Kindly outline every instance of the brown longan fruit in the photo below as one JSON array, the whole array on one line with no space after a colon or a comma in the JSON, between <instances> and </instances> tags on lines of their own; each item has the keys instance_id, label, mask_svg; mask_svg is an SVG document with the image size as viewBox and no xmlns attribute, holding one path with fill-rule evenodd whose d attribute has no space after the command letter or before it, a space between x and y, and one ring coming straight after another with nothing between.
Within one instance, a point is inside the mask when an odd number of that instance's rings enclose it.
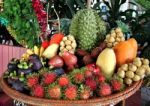
<instances>
[{"instance_id":1,"label":"brown longan fruit","mask_svg":"<svg viewBox=\"0 0 150 106\"><path fill-rule=\"evenodd\" d=\"M134 72L130 71L127 71L125 74L127 78L133 78L134 76Z\"/></svg>"}]
</instances>

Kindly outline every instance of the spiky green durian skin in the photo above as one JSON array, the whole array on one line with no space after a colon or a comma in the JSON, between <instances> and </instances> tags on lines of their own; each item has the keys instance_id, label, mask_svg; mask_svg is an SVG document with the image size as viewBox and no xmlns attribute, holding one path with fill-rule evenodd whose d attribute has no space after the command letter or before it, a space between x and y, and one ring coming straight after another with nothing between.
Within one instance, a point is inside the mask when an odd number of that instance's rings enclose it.
<instances>
[{"instance_id":1,"label":"spiky green durian skin","mask_svg":"<svg viewBox=\"0 0 150 106\"><path fill-rule=\"evenodd\" d=\"M106 27L105 22L101 20L101 19L98 15L95 10L89 9L83 9L79 11L78 11L76 15L74 16L72 21L71 23L70 30L70 34L74 36L78 44L79 48L80 48L84 50L90 51L95 47L97 43L103 40L104 40L106 32Z\"/></svg>"}]
</instances>

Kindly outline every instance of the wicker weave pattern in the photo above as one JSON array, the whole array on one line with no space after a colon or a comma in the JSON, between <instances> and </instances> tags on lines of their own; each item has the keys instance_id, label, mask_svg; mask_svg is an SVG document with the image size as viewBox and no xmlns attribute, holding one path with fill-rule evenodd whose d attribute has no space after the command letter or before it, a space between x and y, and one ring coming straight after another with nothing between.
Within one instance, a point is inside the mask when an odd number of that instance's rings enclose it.
<instances>
[{"instance_id":1,"label":"wicker weave pattern","mask_svg":"<svg viewBox=\"0 0 150 106\"><path fill-rule=\"evenodd\" d=\"M3 76L0 81L0 85L1 87L7 95L8 95L12 98L25 103L36 106L103 106L107 105L114 104L114 105L127 98L134 94L141 86L142 82L143 82L142 80L133 84L133 85L129 87L125 90L121 92L105 97L101 98L98 98L86 100L77 100L73 101L65 100L53 100L38 98L33 97L29 96L26 95L14 90L8 86L3 78Z\"/></svg>"}]
</instances>

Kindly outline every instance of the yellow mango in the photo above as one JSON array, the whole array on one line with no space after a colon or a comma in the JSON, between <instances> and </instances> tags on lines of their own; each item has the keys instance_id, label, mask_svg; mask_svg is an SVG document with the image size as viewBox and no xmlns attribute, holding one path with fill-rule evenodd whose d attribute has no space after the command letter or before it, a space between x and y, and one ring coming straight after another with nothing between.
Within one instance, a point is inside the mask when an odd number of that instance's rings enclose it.
<instances>
[{"instance_id":1,"label":"yellow mango","mask_svg":"<svg viewBox=\"0 0 150 106\"><path fill-rule=\"evenodd\" d=\"M110 79L114 73L116 66L116 57L113 49L107 48L103 50L99 55L96 62L96 65L100 67L104 75L107 79Z\"/></svg>"},{"instance_id":2,"label":"yellow mango","mask_svg":"<svg viewBox=\"0 0 150 106\"><path fill-rule=\"evenodd\" d=\"M57 56L57 53L59 46L58 44L51 44L51 45L47 47L45 51L43 52L43 56L49 59L55 56L56 54Z\"/></svg>"}]
</instances>

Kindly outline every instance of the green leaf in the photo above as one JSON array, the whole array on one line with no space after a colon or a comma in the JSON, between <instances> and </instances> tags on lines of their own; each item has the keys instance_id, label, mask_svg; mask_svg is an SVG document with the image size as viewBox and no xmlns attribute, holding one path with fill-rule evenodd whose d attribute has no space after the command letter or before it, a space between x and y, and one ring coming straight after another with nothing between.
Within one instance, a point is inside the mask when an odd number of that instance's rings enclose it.
<instances>
[{"instance_id":1,"label":"green leaf","mask_svg":"<svg viewBox=\"0 0 150 106\"><path fill-rule=\"evenodd\" d=\"M30 23L28 21L26 24L26 28L30 28Z\"/></svg>"},{"instance_id":2,"label":"green leaf","mask_svg":"<svg viewBox=\"0 0 150 106\"><path fill-rule=\"evenodd\" d=\"M75 2L74 0L66 0L66 3L69 8L73 17L74 13L75 15L75 10L76 10L74 6Z\"/></svg>"},{"instance_id":3,"label":"green leaf","mask_svg":"<svg viewBox=\"0 0 150 106\"><path fill-rule=\"evenodd\" d=\"M98 10L100 10L100 4L103 2L96 2L98 3L94 4L93 9Z\"/></svg>"},{"instance_id":4,"label":"green leaf","mask_svg":"<svg viewBox=\"0 0 150 106\"><path fill-rule=\"evenodd\" d=\"M69 33L69 29L71 22L71 20L67 18L63 18L59 21L61 22L61 27L60 25L61 32L62 32L66 35L70 34Z\"/></svg>"},{"instance_id":5,"label":"green leaf","mask_svg":"<svg viewBox=\"0 0 150 106\"><path fill-rule=\"evenodd\" d=\"M22 1L16 0L18 1L14 0L4 0L4 11L2 15L9 21L9 25L10 29L9 30L11 35L15 37L14 38L19 42L22 42L24 40L26 45L30 46L30 47L34 45L37 41L34 39L37 39L39 35L38 36L39 32L39 25L37 19L37 18L32 7L32 3L31 0L20 0ZM35 20L31 25L29 20ZM24 44L23 46L25 46Z\"/></svg>"},{"instance_id":6,"label":"green leaf","mask_svg":"<svg viewBox=\"0 0 150 106\"><path fill-rule=\"evenodd\" d=\"M75 0L75 1L81 9L85 8L85 4L84 6L85 2L86 1L82 2L81 0ZM71 1L72 0L70 0L70 1Z\"/></svg>"}]
</instances>

